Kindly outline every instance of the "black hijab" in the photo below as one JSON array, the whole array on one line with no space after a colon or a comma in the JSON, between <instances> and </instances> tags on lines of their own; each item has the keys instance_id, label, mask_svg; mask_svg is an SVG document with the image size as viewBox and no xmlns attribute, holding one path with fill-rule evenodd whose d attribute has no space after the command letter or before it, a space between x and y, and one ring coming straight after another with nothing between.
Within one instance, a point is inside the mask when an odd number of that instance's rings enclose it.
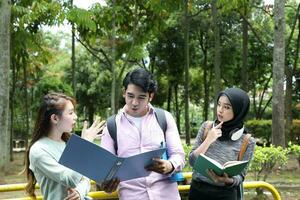
<instances>
[{"instance_id":1,"label":"black hijab","mask_svg":"<svg viewBox=\"0 0 300 200\"><path fill-rule=\"evenodd\" d=\"M226 96L229 100L231 104L233 110L234 116L235 117L231 120L223 123L222 126L221 131L222 129L222 136L218 139L221 140L229 140L230 138L230 132L233 132L238 130L242 128L244 124L244 120L249 110L250 104L250 102L248 94L244 91L238 88L229 88L225 90L220 92L218 96L217 101L218 102L220 97L222 96ZM217 125L219 122L217 119L216 121ZM247 132L245 128L244 133Z\"/></svg>"}]
</instances>

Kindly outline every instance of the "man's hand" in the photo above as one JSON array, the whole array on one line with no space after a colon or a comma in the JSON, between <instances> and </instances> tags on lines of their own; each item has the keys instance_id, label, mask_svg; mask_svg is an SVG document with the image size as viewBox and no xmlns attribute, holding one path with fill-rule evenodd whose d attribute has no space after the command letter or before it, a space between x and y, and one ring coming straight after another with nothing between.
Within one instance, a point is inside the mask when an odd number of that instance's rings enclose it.
<instances>
[{"instance_id":1,"label":"man's hand","mask_svg":"<svg viewBox=\"0 0 300 200\"><path fill-rule=\"evenodd\" d=\"M162 174L167 174L173 171L174 169L174 168L171 162L170 161L156 158L154 158L152 164L146 167L147 170L156 172Z\"/></svg>"},{"instance_id":2,"label":"man's hand","mask_svg":"<svg viewBox=\"0 0 300 200\"><path fill-rule=\"evenodd\" d=\"M114 179L107 181L103 182L100 186L100 188L106 192L106 193L110 193L114 192L117 188L120 182L120 180L118 179Z\"/></svg>"}]
</instances>

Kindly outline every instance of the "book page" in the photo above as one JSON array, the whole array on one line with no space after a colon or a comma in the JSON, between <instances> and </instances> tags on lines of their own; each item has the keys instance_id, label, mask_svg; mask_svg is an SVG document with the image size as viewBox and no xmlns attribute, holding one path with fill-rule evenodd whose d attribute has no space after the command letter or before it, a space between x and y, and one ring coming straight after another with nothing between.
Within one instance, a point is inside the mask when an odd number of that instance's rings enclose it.
<instances>
[{"instance_id":1,"label":"book page","mask_svg":"<svg viewBox=\"0 0 300 200\"><path fill-rule=\"evenodd\" d=\"M209 169L213 170L216 174L222 176L223 172L224 174L223 166L219 163L211 158L208 158L210 157L203 155L205 154L200 154L197 158L193 166L193 170L194 170L201 174L209 179L211 179L211 177L207 173Z\"/></svg>"},{"instance_id":2,"label":"book page","mask_svg":"<svg viewBox=\"0 0 300 200\"><path fill-rule=\"evenodd\" d=\"M215 165L221 169L222 169L225 167L220 164L220 163L213 159L203 154L198 155L203 157Z\"/></svg>"},{"instance_id":3,"label":"book page","mask_svg":"<svg viewBox=\"0 0 300 200\"><path fill-rule=\"evenodd\" d=\"M244 163L247 163L249 161L230 161L226 162L223 166L224 168L232 166L237 165Z\"/></svg>"}]
</instances>

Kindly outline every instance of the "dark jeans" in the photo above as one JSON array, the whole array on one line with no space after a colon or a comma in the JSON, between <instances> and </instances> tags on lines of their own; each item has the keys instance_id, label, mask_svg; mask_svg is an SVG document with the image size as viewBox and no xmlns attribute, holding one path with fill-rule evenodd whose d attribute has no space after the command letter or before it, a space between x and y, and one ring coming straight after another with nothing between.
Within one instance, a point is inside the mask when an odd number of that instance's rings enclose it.
<instances>
[{"instance_id":1,"label":"dark jeans","mask_svg":"<svg viewBox=\"0 0 300 200\"><path fill-rule=\"evenodd\" d=\"M215 186L204 182L192 181L192 182L189 194L189 200L237 200L237 187L231 187L223 186L225 187L219 186Z\"/></svg>"}]
</instances>

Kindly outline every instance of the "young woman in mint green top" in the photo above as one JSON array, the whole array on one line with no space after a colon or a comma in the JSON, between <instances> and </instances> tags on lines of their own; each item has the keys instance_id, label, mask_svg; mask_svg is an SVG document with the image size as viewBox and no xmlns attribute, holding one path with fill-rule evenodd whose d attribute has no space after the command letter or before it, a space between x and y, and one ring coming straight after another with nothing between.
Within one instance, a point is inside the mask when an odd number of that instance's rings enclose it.
<instances>
[{"instance_id":1,"label":"young woman in mint green top","mask_svg":"<svg viewBox=\"0 0 300 200\"><path fill-rule=\"evenodd\" d=\"M41 190L44 199L49 200L75 200L84 199L90 189L90 180L78 173L59 164L58 161L66 145L66 141L70 138L70 133L75 125L77 117L74 107L75 105L75 100L63 94L57 93L50 93L44 96L43 101L39 109L37 118L31 142L26 153L26 169L25 167L28 182L26 188L27 193L34 199L36 199L35 190L36 183L39 183ZM101 135L97 134L102 131L104 123L96 120L88 130L85 122L82 133L82 137L92 142L97 137Z\"/></svg>"}]
</instances>

